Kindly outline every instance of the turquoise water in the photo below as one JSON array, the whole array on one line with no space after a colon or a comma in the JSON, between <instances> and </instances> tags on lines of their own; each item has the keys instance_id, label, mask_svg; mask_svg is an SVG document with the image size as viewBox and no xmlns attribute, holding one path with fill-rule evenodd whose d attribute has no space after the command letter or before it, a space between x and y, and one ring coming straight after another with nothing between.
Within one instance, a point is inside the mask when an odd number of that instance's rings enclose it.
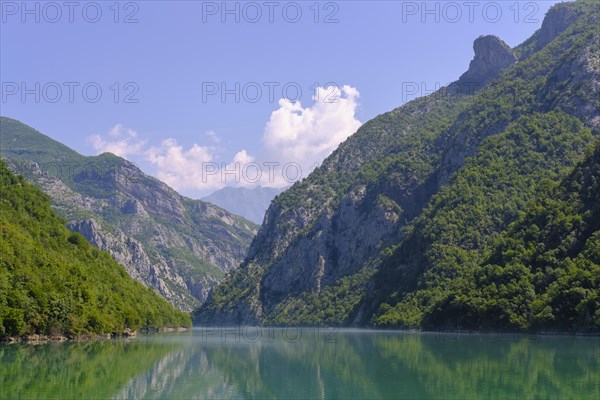
<instances>
[{"instance_id":1,"label":"turquoise water","mask_svg":"<svg viewBox=\"0 0 600 400\"><path fill-rule=\"evenodd\" d=\"M113 398L218 399L222 398L291 399L600 399L600 338L592 337L390 332L359 330L255 328L228 329L195 329L189 333L142 336L135 339L80 343L58 343L35 345L0 345L0 399L104 399Z\"/></svg>"}]
</instances>

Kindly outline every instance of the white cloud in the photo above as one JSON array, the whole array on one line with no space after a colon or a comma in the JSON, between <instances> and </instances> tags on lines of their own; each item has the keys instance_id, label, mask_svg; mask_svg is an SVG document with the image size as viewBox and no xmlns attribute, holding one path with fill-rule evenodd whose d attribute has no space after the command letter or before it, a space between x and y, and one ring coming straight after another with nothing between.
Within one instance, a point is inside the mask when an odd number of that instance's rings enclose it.
<instances>
[{"instance_id":1,"label":"white cloud","mask_svg":"<svg viewBox=\"0 0 600 400\"><path fill-rule=\"evenodd\" d=\"M249 155L248 154L246 150L242 150L237 153L236 154L233 159L233 163L239 163L243 165L246 164L250 163L255 161L255 158Z\"/></svg>"},{"instance_id":2,"label":"white cloud","mask_svg":"<svg viewBox=\"0 0 600 400\"><path fill-rule=\"evenodd\" d=\"M254 170L249 171L245 167L255 162L254 158L248 154L246 150L242 150L235 154L231 162L227 163L215 161L215 147L201 146L197 144L186 150L173 137L163 141L159 147L152 147L145 152L145 158L157 168L156 176L161 180L177 190L183 191L196 190L218 189L224 187L228 183L236 183L244 186L251 184L251 180L255 177ZM245 179L249 175L251 179ZM250 176L250 171L254 174Z\"/></svg>"},{"instance_id":3,"label":"white cloud","mask_svg":"<svg viewBox=\"0 0 600 400\"><path fill-rule=\"evenodd\" d=\"M103 136L94 134L88 138L98 153L107 151L123 157L135 156L155 166L155 176L177 190L186 192L218 189L230 184L245 186L288 186L294 180L305 177L348 137L360 127L361 123L355 116L359 91L352 87L317 88L312 105L305 107L300 103L281 99L277 110L273 111L263 133L262 141L263 149L258 157L250 155L246 150L239 150L228 163L219 161L219 152L215 146L221 141L215 131L206 131L205 136L212 145L205 146L195 143L187 149L173 138L164 139L159 146L147 147L145 140L141 140L137 132L118 124Z\"/></svg>"},{"instance_id":4,"label":"white cloud","mask_svg":"<svg viewBox=\"0 0 600 400\"><path fill-rule=\"evenodd\" d=\"M212 169L207 169L207 165L212 165L214 148L193 144L192 147L186 150L172 137L163 141L159 147L152 147L145 152L145 156L147 160L156 166L157 170L156 174L158 178L172 187L177 190L215 188L220 186L211 175L207 175L207 170L212 172Z\"/></svg>"},{"instance_id":5,"label":"white cloud","mask_svg":"<svg viewBox=\"0 0 600 400\"><path fill-rule=\"evenodd\" d=\"M120 123L117 123L107 134L112 137L124 137L122 136L134 138L138 137L138 133L132 129L126 128Z\"/></svg>"},{"instance_id":6,"label":"white cloud","mask_svg":"<svg viewBox=\"0 0 600 400\"><path fill-rule=\"evenodd\" d=\"M104 140L102 136L97 134L92 135L88 138L98 155L100 153L109 152L124 158L131 155L138 155L142 153L146 142L147 141L138 139L138 133L131 129L124 128L122 124L117 124L105 134L113 139Z\"/></svg>"},{"instance_id":7,"label":"white cloud","mask_svg":"<svg viewBox=\"0 0 600 400\"><path fill-rule=\"evenodd\" d=\"M277 161L284 164L292 162L300 164L303 170L303 176L316 163L320 163L336 149L345 139L351 135L361 126L361 122L355 117L359 92L354 88L346 85L341 88L331 87L327 89L319 88L313 98L314 104L309 107L303 107L300 102L292 103L283 99L279 101L279 109L273 112L266 126L263 138L267 158L272 161Z\"/></svg>"}]
</instances>

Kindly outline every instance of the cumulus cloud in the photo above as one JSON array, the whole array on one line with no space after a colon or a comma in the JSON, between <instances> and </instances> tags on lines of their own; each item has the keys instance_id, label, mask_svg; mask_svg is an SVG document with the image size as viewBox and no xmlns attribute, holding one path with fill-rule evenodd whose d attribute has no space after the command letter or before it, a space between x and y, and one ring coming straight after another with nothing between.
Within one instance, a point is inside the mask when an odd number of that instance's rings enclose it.
<instances>
[{"instance_id":1,"label":"cumulus cloud","mask_svg":"<svg viewBox=\"0 0 600 400\"><path fill-rule=\"evenodd\" d=\"M273 112L266 126L262 141L265 147L267 159L283 163L297 163L302 167L304 176L311 167L321 162L335 150L339 144L351 135L361 126L361 122L355 116L359 94L358 89L345 85L341 87L318 88L313 98L314 104L309 107L303 107L300 102L292 103L283 99L279 101L279 109Z\"/></svg>"},{"instance_id":2,"label":"cumulus cloud","mask_svg":"<svg viewBox=\"0 0 600 400\"><path fill-rule=\"evenodd\" d=\"M233 159L233 163L239 163L243 165L250 163L255 161L255 158L249 155L246 150L242 150L237 153L236 154Z\"/></svg>"},{"instance_id":3,"label":"cumulus cloud","mask_svg":"<svg viewBox=\"0 0 600 400\"><path fill-rule=\"evenodd\" d=\"M145 153L146 160L153 164L157 168L156 176L174 189L184 191L193 190L220 189L230 182L245 186L258 182L256 175L255 159L244 150L237 152L229 163L215 161L215 148L210 146L201 146L197 144L186 150L173 137L163 141L160 146L148 149Z\"/></svg>"},{"instance_id":4,"label":"cumulus cloud","mask_svg":"<svg viewBox=\"0 0 600 400\"><path fill-rule=\"evenodd\" d=\"M121 124L117 124L105 134L111 139L104 139L101 135L95 134L90 136L88 139L98 154L109 152L124 158L131 155L138 155L142 153L146 142L145 140L140 140L136 131L126 128Z\"/></svg>"},{"instance_id":5,"label":"cumulus cloud","mask_svg":"<svg viewBox=\"0 0 600 400\"><path fill-rule=\"evenodd\" d=\"M161 180L177 190L194 189L211 187L208 183L204 181L202 173L205 165L213 161L213 154L214 148L193 144L192 147L186 150L173 138L163 140L160 146L148 149L145 153L146 159L157 167L157 177Z\"/></svg>"},{"instance_id":6,"label":"cumulus cloud","mask_svg":"<svg viewBox=\"0 0 600 400\"><path fill-rule=\"evenodd\" d=\"M98 153L109 151L122 157L135 156L155 167L155 176L178 191L190 191L218 189L230 184L241 186L288 186L296 180L305 177L348 137L360 127L361 123L355 116L359 91L350 86L317 88L311 105L305 107L299 102L291 102L285 99L279 101L279 108L273 111L265 127L262 138L263 149L258 156L251 155L245 150L240 150L227 162L219 161L219 136L213 131L205 132L207 145L194 144L187 149L173 138L164 139L158 146L147 147L145 140L141 140L137 132L118 124L104 135L93 135L88 138Z\"/></svg>"}]
</instances>

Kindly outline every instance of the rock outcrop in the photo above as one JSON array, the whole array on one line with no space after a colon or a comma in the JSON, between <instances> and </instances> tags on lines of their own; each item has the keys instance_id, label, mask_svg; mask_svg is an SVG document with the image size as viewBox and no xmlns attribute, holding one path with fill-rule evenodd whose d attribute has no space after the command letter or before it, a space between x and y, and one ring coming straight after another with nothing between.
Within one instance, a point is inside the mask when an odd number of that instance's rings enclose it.
<instances>
[{"instance_id":1,"label":"rock outcrop","mask_svg":"<svg viewBox=\"0 0 600 400\"><path fill-rule=\"evenodd\" d=\"M572 10L570 6L566 4L559 4L550 9L547 14L538 33L537 42L534 50L540 50L562 33L574 22L576 15Z\"/></svg>"},{"instance_id":2,"label":"rock outcrop","mask_svg":"<svg viewBox=\"0 0 600 400\"><path fill-rule=\"evenodd\" d=\"M138 241L126 235L119 229L113 229L112 234L108 229L104 229L94 218L85 220L71 221L67 223L67 228L72 231L80 233L93 245L103 250L108 251L115 260L124 266L131 277L153 288L163 297L168 300L174 305L182 309L189 308L188 304L196 301L190 294L184 291L175 290L171 287L185 288L187 284L181 275L170 268L165 260L158 256L155 262L151 261L142 244ZM205 282L207 289L202 293L198 293L199 300L203 301L212 282Z\"/></svg>"},{"instance_id":3,"label":"rock outcrop","mask_svg":"<svg viewBox=\"0 0 600 400\"><path fill-rule=\"evenodd\" d=\"M469 66L469 69L461 76L456 84L462 92L469 94L479 89L499 75L501 71L518 60L512 49L497 36L488 35L486 36L481 36L474 41L473 47L475 55Z\"/></svg>"}]
</instances>

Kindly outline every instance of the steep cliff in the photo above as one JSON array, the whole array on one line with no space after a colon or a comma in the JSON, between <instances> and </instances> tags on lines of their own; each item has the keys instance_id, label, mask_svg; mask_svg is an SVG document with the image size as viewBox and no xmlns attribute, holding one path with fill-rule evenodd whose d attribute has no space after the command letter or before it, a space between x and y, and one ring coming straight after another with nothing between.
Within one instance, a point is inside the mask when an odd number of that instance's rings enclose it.
<instances>
[{"instance_id":1,"label":"steep cliff","mask_svg":"<svg viewBox=\"0 0 600 400\"><path fill-rule=\"evenodd\" d=\"M473 49L475 54L473 59L470 63L468 71L463 74L455 84L463 88L472 88L472 91L480 88L498 76L502 70L516 62L517 58L511 48L499 38L492 35L481 36L474 41Z\"/></svg>"}]
</instances>

